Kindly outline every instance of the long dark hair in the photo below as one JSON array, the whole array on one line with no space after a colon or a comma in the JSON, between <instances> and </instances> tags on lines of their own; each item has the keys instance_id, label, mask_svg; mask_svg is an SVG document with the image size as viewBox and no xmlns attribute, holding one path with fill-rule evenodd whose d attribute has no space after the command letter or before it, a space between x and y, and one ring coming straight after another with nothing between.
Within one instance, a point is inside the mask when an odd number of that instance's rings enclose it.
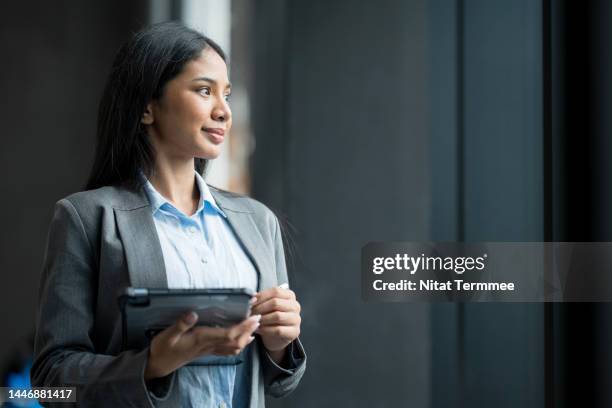
<instances>
[{"instance_id":1,"label":"long dark hair","mask_svg":"<svg viewBox=\"0 0 612 408\"><path fill-rule=\"evenodd\" d=\"M167 22L151 26L135 34L121 47L116 56L99 105L97 128L97 145L93 166L86 186L87 190L109 185L124 185L136 188L140 183L139 170L149 177L155 162L154 151L144 127L140 122L147 104L163 95L165 84L179 74L187 62L198 58L203 50L210 47L226 62L226 57L219 45L205 36L176 22ZM195 169L202 174L206 166L206 159L195 158Z\"/></svg>"}]
</instances>

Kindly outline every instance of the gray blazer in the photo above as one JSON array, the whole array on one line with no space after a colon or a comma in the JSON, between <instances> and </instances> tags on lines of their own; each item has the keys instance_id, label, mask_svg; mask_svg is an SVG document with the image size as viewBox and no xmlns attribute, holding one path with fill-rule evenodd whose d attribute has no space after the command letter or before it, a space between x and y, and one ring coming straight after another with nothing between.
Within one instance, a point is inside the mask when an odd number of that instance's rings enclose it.
<instances>
[{"instance_id":1,"label":"gray blazer","mask_svg":"<svg viewBox=\"0 0 612 408\"><path fill-rule=\"evenodd\" d=\"M167 379L169 390L164 398L155 398L146 387L143 375L149 350L121 350L122 328L117 296L127 286L155 288L168 288L162 252L148 200L144 191L117 187L105 187L74 194L57 202L50 228L39 297L40 301L35 342L35 357L31 373L33 386L76 386L78 406L149 407L181 407L176 385L176 372ZM253 199L210 188L215 200L227 215L229 222L258 271L258 289L263 290L288 281L281 235L277 219L268 208ZM298 384L306 368L306 355L299 339L290 344L293 355L298 364L291 374L279 369L264 351L258 335L252 355L251 407L265 407L264 394L276 397L287 396Z\"/></svg>"}]
</instances>

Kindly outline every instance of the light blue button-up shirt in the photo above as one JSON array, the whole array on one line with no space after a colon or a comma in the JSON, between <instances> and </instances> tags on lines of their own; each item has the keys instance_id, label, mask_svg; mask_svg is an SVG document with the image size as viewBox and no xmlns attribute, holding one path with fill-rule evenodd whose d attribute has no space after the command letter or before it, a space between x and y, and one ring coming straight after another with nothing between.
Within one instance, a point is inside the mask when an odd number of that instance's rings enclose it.
<instances>
[{"instance_id":1,"label":"light blue button-up shirt","mask_svg":"<svg viewBox=\"0 0 612 408\"><path fill-rule=\"evenodd\" d=\"M155 189L149 181L145 181L145 191L152 207L153 217L161 245L169 288L249 288L255 292L257 288L258 278L255 268L231 228L223 211L219 208L203 178L195 171L195 180L200 192L200 199L196 212L190 216L183 213L175 207ZM248 406L251 371L248 346L244 356L244 363L237 365L186 366L179 369L178 382L184 407L244 407Z\"/></svg>"}]
</instances>

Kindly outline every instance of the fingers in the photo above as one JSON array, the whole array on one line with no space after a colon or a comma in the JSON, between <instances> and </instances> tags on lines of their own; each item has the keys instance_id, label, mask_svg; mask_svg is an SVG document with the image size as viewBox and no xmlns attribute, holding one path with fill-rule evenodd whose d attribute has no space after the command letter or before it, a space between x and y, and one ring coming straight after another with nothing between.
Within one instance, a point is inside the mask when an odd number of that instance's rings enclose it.
<instances>
[{"instance_id":1,"label":"fingers","mask_svg":"<svg viewBox=\"0 0 612 408\"><path fill-rule=\"evenodd\" d=\"M156 378L167 374L202 355L219 355L226 356L239 354L246 346L254 340L253 332L259 327L261 316L257 315L252 316L238 324L228 328L198 326L194 327L198 320L198 315L192 312L187 314L152 339L149 358L147 365L147 374L149 378Z\"/></svg>"},{"instance_id":2,"label":"fingers","mask_svg":"<svg viewBox=\"0 0 612 408\"><path fill-rule=\"evenodd\" d=\"M251 313L264 315L275 311L300 313L301 309L301 306L298 301L294 299L278 298L273 298L260 302L259 302L252 306Z\"/></svg>"},{"instance_id":3,"label":"fingers","mask_svg":"<svg viewBox=\"0 0 612 408\"><path fill-rule=\"evenodd\" d=\"M288 326L299 325L301 322L301 318L299 314L292 312L282 312L276 311L262 316L261 323L261 327L266 326L275 325L284 326Z\"/></svg>"},{"instance_id":4,"label":"fingers","mask_svg":"<svg viewBox=\"0 0 612 408\"><path fill-rule=\"evenodd\" d=\"M261 315L254 315L240 323L227 328L198 327L193 331L197 337L197 343L199 350L199 354L234 355L238 354L241 350L254 340L253 333L259 327Z\"/></svg>"},{"instance_id":5,"label":"fingers","mask_svg":"<svg viewBox=\"0 0 612 408\"><path fill-rule=\"evenodd\" d=\"M261 326L257 329L256 333L262 336L269 336L277 338L288 339L294 339L298 337L300 333L300 326Z\"/></svg>"},{"instance_id":6,"label":"fingers","mask_svg":"<svg viewBox=\"0 0 612 408\"><path fill-rule=\"evenodd\" d=\"M257 300L253 306L255 306L268 300L273 298L292 299L296 299L295 293L292 290L279 287L274 287L262 291L255 294Z\"/></svg>"},{"instance_id":7,"label":"fingers","mask_svg":"<svg viewBox=\"0 0 612 408\"><path fill-rule=\"evenodd\" d=\"M260 324L261 315L253 315L244 321L228 329L226 336L224 340L214 354L227 355L237 355L250 343L254 340L253 332L257 330Z\"/></svg>"},{"instance_id":8,"label":"fingers","mask_svg":"<svg viewBox=\"0 0 612 408\"><path fill-rule=\"evenodd\" d=\"M243 349L255 339L255 337L251 335L253 333L246 333L233 340L224 341L216 344L210 348L206 354L223 355L227 356L230 355L236 355L240 353Z\"/></svg>"},{"instance_id":9,"label":"fingers","mask_svg":"<svg viewBox=\"0 0 612 408\"><path fill-rule=\"evenodd\" d=\"M194 312L189 312L181 317L175 324L162 331L159 336L167 339L172 340L177 338L189 330L197 323L198 319L198 315Z\"/></svg>"},{"instance_id":10,"label":"fingers","mask_svg":"<svg viewBox=\"0 0 612 408\"><path fill-rule=\"evenodd\" d=\"M261 324L255 333L259 334L265 347L269 350L279 350L299 336L301 321L301 305L297 300L294 292L288 289L281 287L274 287L255 294L256 299L251 306L252 313L258 313L262 315Z\"/></svg>"},{"instance_id":11,"label":"fingers","mask_svg":"<svg viewBox=\"0 0 612 408\"><path fill-rule=\"evenodd\" d=\"M242 322L229 328L228 329L228 337L232 340L237 338L246 333L250 334L257 329L260 324L261 314L254 314Z\"/></svg>"}]
</instances>

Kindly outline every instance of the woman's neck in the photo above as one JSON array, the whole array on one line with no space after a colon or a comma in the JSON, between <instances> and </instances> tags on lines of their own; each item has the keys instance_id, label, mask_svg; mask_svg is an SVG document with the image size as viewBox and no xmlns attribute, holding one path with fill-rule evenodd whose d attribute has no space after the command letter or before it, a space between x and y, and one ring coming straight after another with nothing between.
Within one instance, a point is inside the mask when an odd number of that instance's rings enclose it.
<instances>
[{"instance_id":1,"label":"woman's neck","mask_svg":"<svg viewBox=\"0 0 612 408\"><path fill-rule=\"evenodd\" d=\"M200 193L196 183L194 172L194 159L185 161L171 160L161 155L156 158L155 168L150 178L150 181L157 191L175 206L179 210L188 215L192 215L197 209Z\"/></svg>"}]
</instances>

